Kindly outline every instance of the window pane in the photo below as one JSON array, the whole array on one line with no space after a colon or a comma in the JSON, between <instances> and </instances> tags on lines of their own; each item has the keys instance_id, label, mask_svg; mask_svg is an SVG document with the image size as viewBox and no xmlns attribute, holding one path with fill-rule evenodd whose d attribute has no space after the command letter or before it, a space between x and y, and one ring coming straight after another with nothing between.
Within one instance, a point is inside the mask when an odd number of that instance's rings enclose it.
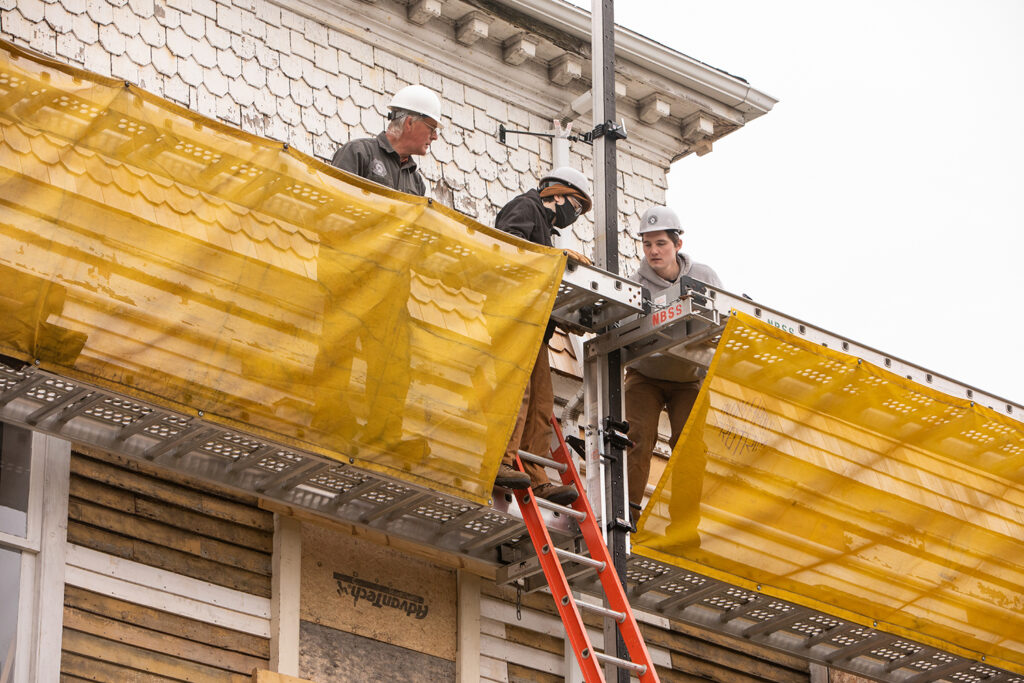
<instances>
[{"instance_id":1,"label":"window pane","mask_svg":"<svg viewBox=\"0 0 1024 683\"><path fill-rule=\"evenodd\" d=\"M29 491L31 453L31 431L0 423L0 531L23 537L27 534L27 515Z\"/></svg>"},{"instance_id":2,"label":"window pane","mask_svg":"<svg viewBox=\"0 0 1024 683\"><path fill-rule=\"evenodd\" d=\"M0 548L0 679L13 668L15 640L19 605L21 553Z\"/></svg>"}]
</instances>

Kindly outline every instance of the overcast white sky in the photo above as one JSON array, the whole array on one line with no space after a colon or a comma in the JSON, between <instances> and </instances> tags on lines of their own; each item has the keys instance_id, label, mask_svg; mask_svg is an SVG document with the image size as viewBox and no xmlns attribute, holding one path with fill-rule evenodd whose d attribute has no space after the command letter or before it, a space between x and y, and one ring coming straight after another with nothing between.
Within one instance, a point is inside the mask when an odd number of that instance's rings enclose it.
<instances>
[{"instance_id":1,"label":"overcast white sky","mask_svg":"<svg viewBox=\"0 0 1024 683\"><path fill-rule=\"evenodd\" d=\"M616 1L616 22L692 57L743 78L755 88L780 100L772 111L717 143L712 154L676 161L669 176L669 202L685 221L684 251L715 268L729 290L748 293L760 303L1013 402L1024 402L1024 273L1024 2L1009 0L819 2L812 0L736 0L727 4L683 0Z\"/></svg>"}]
</instances>

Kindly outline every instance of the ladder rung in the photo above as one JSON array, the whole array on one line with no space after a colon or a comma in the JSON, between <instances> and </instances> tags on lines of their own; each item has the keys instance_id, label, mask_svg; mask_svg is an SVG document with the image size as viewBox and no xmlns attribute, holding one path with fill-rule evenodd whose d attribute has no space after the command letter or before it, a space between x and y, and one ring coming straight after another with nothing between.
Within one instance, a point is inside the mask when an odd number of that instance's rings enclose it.
<instances>
[{"instance_id":1,"label":"ladder rung","mask_svg":"<svg viewBox=\"0 0 1024 683\"><path fill-rule=\"evenodd\" d=\"M583 511L579 511L567 506L560 505L549 501L545 499L537 497L536 501L539 507L545 508L565 515L573 518L579 521L584 521L586 518L586 513Z\"/></svg>"},{"instance_id":2,"label":"ladder rung","mask_svg":"<svg viewBox=\"0 0 1024 683\"><path fill-rule=\"evenodd\" d=\"M604 607L604 606L577 600L576 603L579 608L613 619L618 623L623 623L627 615L623 612Z\"/></svg>"},{"instance_id":3,"label":"ladder rung","mask_svg":"<svg viewBox=\"0 0 1024 683\"><path fill-rule=\"evenodd\" d=\"M560 462L521 450L519 450L518 453L521 459L548 467L552 468L559 472L565 472L567 469L567 464Z\"/></svg>"},{"instance_id":4,"label":"ladder rung","mask_svg":"<svg viewBox=\"0 0 1024 683\"><path fill-rule=\"evenodd\" d=\"M596 659L605 664L611 664L622 669L634 672L639 676L644 676L647 672L647 668L645 665L633 663L633 662L602 653L598 652L593 652Z\"/></svg>"},{"instance_id":5,"label":"ladder rung","mask_svg":"<svg viewBox=\"0 0 1024 683\"><path fill-rule=\"evenodd\" d=\"M558 548L554 548L556 555L561 559L567 561L571 561L591 567L599 572L604 571L607 563L569 551Z\"/></svg>"}]
</instances>

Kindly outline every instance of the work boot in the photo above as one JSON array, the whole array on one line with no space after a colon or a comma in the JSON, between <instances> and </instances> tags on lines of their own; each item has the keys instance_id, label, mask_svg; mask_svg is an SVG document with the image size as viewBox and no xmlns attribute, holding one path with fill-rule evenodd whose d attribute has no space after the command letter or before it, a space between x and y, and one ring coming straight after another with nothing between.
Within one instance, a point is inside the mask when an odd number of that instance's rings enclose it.
<instances>
[{"instance_id":1,"label":"work boot","mask_svg":"<svg viewBox=\"0 0 1024 683\"><path fill-rule=\"evenodd\" d=\"M534 488L534 494L539 497L560 505L568 505L577 499L578 494L573 485L557 485L547 482Z\"/></svg>"},{"instance_id":2,"label":"work boot","mask_svg":"<svg viewBox=\"0 0 1024 683\"><path fill-rule=\"evenodd\" d=\"M530 477L524 472L519 471L509 465L502 463L499 468L495 482L495 486L503 488L514 489L525 489L529 487L531 483Z\"/></svg>"}]
</instances>

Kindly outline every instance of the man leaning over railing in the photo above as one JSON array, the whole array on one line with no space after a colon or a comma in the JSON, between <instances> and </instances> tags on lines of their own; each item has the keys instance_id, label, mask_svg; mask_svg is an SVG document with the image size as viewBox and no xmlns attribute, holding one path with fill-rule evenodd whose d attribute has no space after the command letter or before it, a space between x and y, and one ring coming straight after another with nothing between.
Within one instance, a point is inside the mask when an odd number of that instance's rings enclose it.
<instances>
[{"instance_id":1,"label":"man leaning over railing","mask_svg":"<svg viewBox=\"0 0 1024 683\"><path fill-rule=\"evenodd\" d=\"M633 522L636 523L649 477L651 460L658 435L658 426L662 409L668 413L671 429L670 446L674 449L698 394L705 371L703 367L664 354L653 354L630 365L625 372L624 388L626 417L629 424L629 437L635 443L627 452L628 493ZM644 258L638 270L631 278L645 287L655 299L658 293L686 277L717 287L722 287L717 274L708 266L692 261L689 255L681 252L683 231L677 214L666 206L656 206L647 210L642 217L639 231L642 241ZM699 501L699 486L695 491L695 506Z\"/></svg>"}]
</instances>

